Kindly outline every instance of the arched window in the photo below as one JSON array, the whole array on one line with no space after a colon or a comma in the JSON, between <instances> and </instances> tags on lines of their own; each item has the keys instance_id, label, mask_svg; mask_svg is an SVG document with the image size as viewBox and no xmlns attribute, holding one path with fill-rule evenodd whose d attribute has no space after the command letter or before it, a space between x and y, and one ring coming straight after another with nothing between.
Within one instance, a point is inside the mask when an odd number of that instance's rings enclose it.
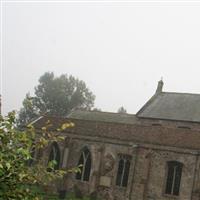
<instances>
[{"instance_id":1,"label":"arched window","mask_svg":"<svg viewBox=\"0 0 200 200\"><path fill-rule=\"evenodd\" d=\"M120 186L121 187L126 187L128 183L128 179L130 166L130 161L131 157L126 155L120 155L119 158L120 158L119 161L117 174L116 181L116 185Z\"/></svg>"},{"instance_id":2,"label":"arched window","mask_svg":"<svg viewBox=\"0 0 200 200\"><path fill-rule=\"evenodd\" d=\"M56 164L54 165L54 169L57 170L59 169L60 163L60 151L57 143L55 142L53 142L51 148L51 150L49 156L49 161L48 159L49 162L54 160L55 162L56 160Z\"/></svg>"},{"instance_id":3,"label":"arched window","mask_svg":"<svg viewBox=\"0 0 200 200\"><path fill-rule=\"evenodd\" d=\"M181 180L182 170L183 164L179 162L175 161L171 161L167 162L167 175L166 186L165 193L170 195L174 195L178 196L179 194Z\"/></svg>"},{"instance_id":4,"label":"arched window","mask_svg":"<svg viewBox=\"0 0 200 200\"><path fill-rule=\"evenodd\" d=\"M89 148L84 148L79 159L78 166L81 165L81 172L77 173L76 175L76 179L79 180L85 181L89 181L90 174L91 168L91 154L89 150L87 149Z\"/></svg>"}]
</instances>

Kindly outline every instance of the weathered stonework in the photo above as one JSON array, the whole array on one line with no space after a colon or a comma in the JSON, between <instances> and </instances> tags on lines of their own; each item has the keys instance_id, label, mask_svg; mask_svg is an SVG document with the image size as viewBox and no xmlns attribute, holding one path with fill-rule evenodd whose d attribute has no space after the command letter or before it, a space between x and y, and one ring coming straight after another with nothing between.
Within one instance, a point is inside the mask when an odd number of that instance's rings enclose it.
<instances>
[{"instance_id":1,"label":"weathered stonework","mask_svg":"<svg viewBox=\"0 0 200 200\"><path fill-rule=\"evenodd\" d=\"M102 200L200 200L200 122L196 121L185 121L179 120L146 118L138 115L123 115L98 112L91 112L92 117L88 111L81 119L72 115L67 118L42 117L34 124L36 128L42 126L48 119L53 123L52 132L61 124L69 121L74 123L75 127L59 133L64 136L66 140L59 144L60 158L60 168L68 169L77 165L85 147L89 150L91 157L91 165L89 181L77 180L76 174L68 174L61 182L57 183L57 190L73 191L75 188L85 194L101 197ZM179 191L179 195L172 195L166 194L166 188L168 172L168 165L169 161L181 163L182 167ZM128 167L129 173L128 175L127 186L117 184L117 177L119 174L119 163L125 155L125 161L131 163ZM51 146L43 152L44 162L47 164ZM163 94L159 89L154 98ZM138 113L144 115L144 108ZM160 112L165 118L165 113ZM147 106L153 101L151 99ZM99 119L92 118L94 117L99 117ZM167 94L164 94L165 99ZM89 118L84 119L85 116ZM114 120L110 118L113 116Z\"/></svg>"},{"instance_id":2,"label":"weathered stonework","mask_svg":"<svg viewBox=\"0 0 200 200\"><path fill-rule=\"evenodd\" d=\"M85 194L91 194L95 192L104 199L112 200L148 200L152 199L159 200L168 200L172 199L187 200L191 199L195 200L199 199L200 186L199 181L200 170L199 169L200 165L198 149L193 149L191 144L191 148L169 147L171 146L152 144L147 144L130 139L123 140L100 136L96 137L94 129L93 132L94 136L84 136L84 134L79 134L77 130L70 131L62 133L66 138L65 142L59 144L61 157L60 167L71 168L77 165L82 149L87 146L91 153L92 157L92 165L89 182L76 180L74 174L67 175L62 182L58 184L58 190L73 191L75 185ZM179 161L184 164L182 175L180 189L180 195L176 197L165 194L164 190L166 182L166 163L171 160ZM122 187L116 186L116 178L119 160L118 155L122 154L131 156L131 162L127 187ZM44 153L45 162L47 163L50 146ZM123 135L123 127L117 129L117 133ZM113 124L110 124L110 130L115 132ZM78 121L73 121L77 127L78 125ZM200 134L197 132L199 140L200 142ZM109 126L109 123L103 126Z\"/></svg>"}]
</instances>

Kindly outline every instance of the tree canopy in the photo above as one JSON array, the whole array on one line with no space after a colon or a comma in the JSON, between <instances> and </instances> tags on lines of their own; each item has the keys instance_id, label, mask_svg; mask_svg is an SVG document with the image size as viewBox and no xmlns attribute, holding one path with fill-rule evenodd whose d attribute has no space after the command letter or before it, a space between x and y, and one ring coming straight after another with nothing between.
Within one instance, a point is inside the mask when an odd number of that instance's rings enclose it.
<instances>
[{"instance_id":1,"label":"tree canopy","mask_svg":"<svg viewBox=\"0 0 200 200\"><path fill-rule=\"evenodd\" d=\"M35 95L33 96L27 94L23 102L23 106L19 112L19 124L25 124L36 117L42 114L47 114L57 116L65 116L71 111L76 108L80 108L88 110L92 108L94 105L95 96L93 94L87 87L84 81L78 79L70 75L65 74L55 78L54 72L45 72L39 79L39 84L35 88Z\"/></svg>"},{"instance_id":2,"label":"tree canopy","mask_svg":"<svg viewBox=\"0 0 200 200\"><path fill-rule=\"evenodd\" d=\"M118 110L117 112L120 113L127 113L127 111L122 105Z\"/></svg>"}]
</instances>

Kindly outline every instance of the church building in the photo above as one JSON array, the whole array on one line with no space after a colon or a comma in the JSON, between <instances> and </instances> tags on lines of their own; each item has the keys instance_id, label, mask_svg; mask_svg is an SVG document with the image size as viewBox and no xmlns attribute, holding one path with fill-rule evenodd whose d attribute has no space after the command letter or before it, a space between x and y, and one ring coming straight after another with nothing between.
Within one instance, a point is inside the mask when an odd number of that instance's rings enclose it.
<instances>
[{"instance_id":1,"label":"church building","mask_svg":"<svg viewBox=\"0 0 200 200\"><path fill-rule=\"evenodd\" d=\"M69 114L66 118L62 118L45 116L39 118L32 124L39 130L49 120L52 124L52 131L56 131L57 127L66 122L73 122L76 126L65 130L59 134L65 137L64 141L58 143L54 142L43 152L44 162L48 163L49 160L54 159L57 161L56 167L62 169L67 169L78 165L82 165L81 172L76 174L70 173L61 181L57 185L57 191L60 192L61 196L71 191L79 191L79 193L90 195L94 198L96 196L103 200L200 200L200 94L179 93L169 92L163 92L163 82L159 81L156 92L150 99L136 114L116 113L76 110Z\"/></svg>"}]
</instances>

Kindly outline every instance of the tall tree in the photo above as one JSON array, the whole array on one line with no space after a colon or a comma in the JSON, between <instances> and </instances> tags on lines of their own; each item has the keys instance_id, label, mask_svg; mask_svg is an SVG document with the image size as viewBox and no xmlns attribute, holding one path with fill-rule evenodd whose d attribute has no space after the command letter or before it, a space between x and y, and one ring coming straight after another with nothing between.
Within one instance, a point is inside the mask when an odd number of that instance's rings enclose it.
<instances>
[{"instance_id":1,"label":"tall tree","mask_svg":"<svg viewBox=\"0 0 200 200\"><path fill-rule=\"evenodd\" d=\"M91 91L87 87L84 81L80 80L76 78L71 75L68 76L67 74L59 76L60 77L55 77L53 72L47 72L39 78L39 84L35 88L35 96L31 97L28 93L26 97L23 102L23 108L20 109L19 116L19 123L23 125L35 117L39 116L41 114L47 114L57 116L65 116L72 110L78 108L82 108L88 110L92 108L94 104L95 97Z\"/></svg>"},{"instance_id":2,"label":"tall tree","mask_svg":"<svg viewBox=\"0 0 200 200\"><path fill-rule=\"evenodd\" d=\"M24 98L22 105L23 103L23 107L20 110L18 120L19 124L26 124L32 120L33 119L39 116L39 111L37 107L36 106L36 99L35 97L31 97L29 93L27 93L25 99Z\"/></svg>"},{"instance_id":3,"label":"tall tree","mask_svg":"<svg viewBox=\"0 0 200 200\"><path fill-rule=\"evenodd\" d=\"M122 105L118 110L117 112L120 113L127 113L127 111Z\"/></svg>"}]
</instances>

